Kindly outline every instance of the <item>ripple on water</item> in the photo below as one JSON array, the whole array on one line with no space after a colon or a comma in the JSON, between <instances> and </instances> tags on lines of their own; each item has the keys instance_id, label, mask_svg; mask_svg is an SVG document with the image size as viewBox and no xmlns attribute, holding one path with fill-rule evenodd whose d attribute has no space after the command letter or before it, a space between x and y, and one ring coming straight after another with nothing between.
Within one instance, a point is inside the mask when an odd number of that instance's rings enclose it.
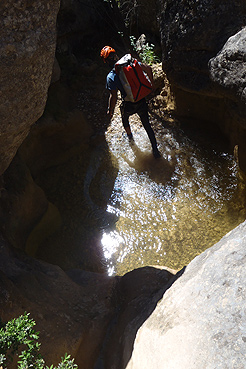
<instances>
[{"instance_id":1,"label":"ripple on water","mask_svg":"<svg viewBox=\"0 0 246 369\"><path fill-rule=\"evenodd\" d=\"M245 187L238 177L237 168L232 156L225 152L217 151L188 138L183 132L165 128L159 125L157 139L163 157L157 160L153 158L149 141L143 128L138 123L132 127L135 142L131 143L122 134L122 128L119 122L113 120L107 132L106 137L112 156L112 160L117 161L119 169L112 194L106 211L117 215L117 222L104 230L101 241L107 263L108 273L121 275L132 269L147 265L164 265L175 269L179 269L188 263L197 255L218 241L224 235L245 219Z\"/></svg>"}]
</instances>

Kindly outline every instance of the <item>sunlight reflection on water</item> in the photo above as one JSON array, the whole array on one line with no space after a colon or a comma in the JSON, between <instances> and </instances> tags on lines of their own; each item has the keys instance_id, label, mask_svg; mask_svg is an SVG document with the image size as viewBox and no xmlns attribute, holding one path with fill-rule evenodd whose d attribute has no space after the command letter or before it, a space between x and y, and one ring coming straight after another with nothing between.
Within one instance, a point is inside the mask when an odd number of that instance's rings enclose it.
<instances>
[{"instance_id":1,"label":"sunlight reflection on water","mask_svg":"<svg viewBox=\"0 0 246 369\"><path fill-rule=\"evenodd\" d=\"M238 178L236 165L232 157L225 152L218 150L207 149L191 140L182 132L165 128L159 125L157 139L162 158L157 160L153 158L149 141L143 128L138 123L132 126L134 142L130 143L122 134L122 127L118 121L113 120L107 132L106 137L112 156L112 160L117 162L119 169L107 211L116 215L117 221L108 229L104 229L101 241L107 263L108 273L121 275L135 268L147 265L164 265L175 269L179 269L188 263L197 255L218 241L224 235L245 219L245 189L243 184Z\"/></svg>"}]
</instances>

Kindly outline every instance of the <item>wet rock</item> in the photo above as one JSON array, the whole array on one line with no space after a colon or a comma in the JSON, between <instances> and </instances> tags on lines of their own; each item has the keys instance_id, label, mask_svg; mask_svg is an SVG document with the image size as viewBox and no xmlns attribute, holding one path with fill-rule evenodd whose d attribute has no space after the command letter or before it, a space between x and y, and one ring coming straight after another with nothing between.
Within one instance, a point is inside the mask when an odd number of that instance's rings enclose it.
<instances>
[{"instance_id":1,"label":"wet rock","mask_svg":"<svg viewBox=\"0 0 246 369\"><path fill-rule=\"evenodd\" d=\"M56 18L59 7L59 1L35 1L29 2L22 0L12 1L2 0L0 7L0 18L2 26L0 32L1 39L0 46L0 62L1 74L0 78L1 90L0 110L1 114L0 145L0 175L5 171L19 147L28 134L31 125L36 122L43 112L45 105L47 96L47 92L50 82L56 44Z\"/></svg>"},{"instance_id":2,"label":"wet rock","mask_svg":"<svg viewBox=\"0 0 246 369\"><path fill-rule=\"evenodd\" d=\"M187 267L183 275L166 292L153 313L140 329L137 334L131 359L127 365L127 369L164 368L170 369L185 368L195 369L210 368L244 368L246 364L245 353L245 325L246 321L245 306L246 287L244 282L246 277L245 266L246 255L245 246L246 221L224 237L215 245L194 259Z\"/></svg>"}]
</instances>

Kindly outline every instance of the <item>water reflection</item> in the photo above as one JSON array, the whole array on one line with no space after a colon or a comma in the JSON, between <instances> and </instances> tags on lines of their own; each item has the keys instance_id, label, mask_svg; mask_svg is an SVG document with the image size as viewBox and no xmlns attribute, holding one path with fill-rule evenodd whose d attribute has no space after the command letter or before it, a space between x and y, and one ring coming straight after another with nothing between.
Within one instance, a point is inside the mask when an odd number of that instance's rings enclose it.
<instances>
[{"instance_id":1,"label":"water reflection","mask_svg":"<svg viewBox=\"0 0 246 369\"><path fill-rule=\"evenodd\" d=\"M138 175L144 174L148 176L153 182L166 184L171 178L174 171L175 165L175 156L173 159L169 153L166 159L162 156L159 160L154 160L152 153L148 151L142 150L138 147L135 141L130 141L130 147L134 155L131 155L131 159L123 152L121 156L128 165L135 170Z\"/></svg>"},{"instance_id":2,"label":"water reflection","mask_svg":"<svg viewBox=\"0 0 246 369\"><path fill-rule=\"evenodd\" d=\"M101 241L107 262L108 273L121 275L134 268L146 265L165 265L175 269L182 267L208 247L212 246L224 235L245 219L245 188L242 182L238 179L236 166L232 157L224 151L211 149L211 137L207 137L208 147L204 142L200 145L179 130L165 128L159 124L157 137L162 155L161 159L155 160L152 155L149 141L142 127L137 123L133 126L134 142L129 142L122 134L122 130L118 120L113 120L108 130L106 137L112 156L112 160L118 163L119 169L107 211L117 216L117 221L109 228L104 230Z\"/></svg>"}]
</instances>

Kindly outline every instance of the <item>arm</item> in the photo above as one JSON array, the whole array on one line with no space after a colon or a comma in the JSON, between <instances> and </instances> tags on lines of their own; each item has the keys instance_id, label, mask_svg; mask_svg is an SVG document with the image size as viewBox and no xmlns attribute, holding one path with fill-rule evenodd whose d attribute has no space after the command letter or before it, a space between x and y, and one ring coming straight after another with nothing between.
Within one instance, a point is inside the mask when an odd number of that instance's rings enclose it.
<instances>
[{"instance_id":1,"label":"arm","mask_svg":"<svg viewBox=\"0 0 246 369\"><path fill-rule=\"evenodd\" d=\"M109 115L111 119L112 118L114 111L115 106L117 101L117 90L112 90L111 89L108 103L108 106L107 115Z\"/></svg>"}]
</instances>

